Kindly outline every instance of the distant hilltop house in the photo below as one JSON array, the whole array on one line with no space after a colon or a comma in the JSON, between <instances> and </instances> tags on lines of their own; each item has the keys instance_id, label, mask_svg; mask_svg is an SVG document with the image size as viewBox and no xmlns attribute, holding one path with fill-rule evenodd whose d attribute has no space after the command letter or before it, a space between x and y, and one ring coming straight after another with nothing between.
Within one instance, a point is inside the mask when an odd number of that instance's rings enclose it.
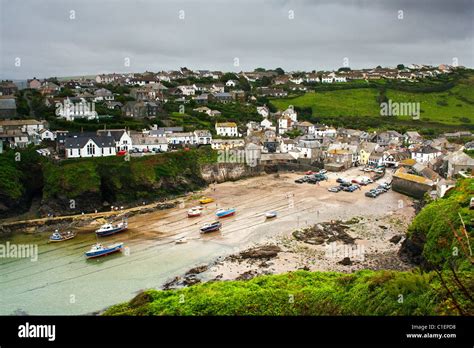
<instances>
[{"instance_id":1,"label":"distant hilltop house","mask_svg":"<svg viewBox=\"0 0 474 348\"><path fill-rule=\"evenodd\" d=\"M216 123L215 126L216 131L217 135L221 136L230 137L238 137L239 135L237 125L235 122L225 122L223 123Z\"/></svg>"},{"instance_id":2,"label":"distant hilltop house","mask_svg":"<svg viewBox=\"0 0 474 348\"><path fill-rule=\"evenodd\" d=\"M345 82L347 82L347 80L346 76L338 75L333 72L328 74L322 75L321 82L324 83Z\"/></svg>"},{"instance_id":3,"label":"distant hilltop house","mask_svg":"<svg viewBox=\"0 0 474 348\"><path fill-rule=\"evenodd\" d=\"M0 84L0 96L8 96L13 95L18 91L18 87L11 81L7 80L5 81L1 81Z\"/></svg>"},{"instance_id":4,"label":"distant hilltop house","mask_svg":"<svg viewBox=\"0 0 474 348\"><path fill-rule=\"evenodd\" d=\"M27 80L27 84L28 88L35 89L39 89L41 86L41 81L35 77L32 79Z\"/></svg>"}]
</instances>

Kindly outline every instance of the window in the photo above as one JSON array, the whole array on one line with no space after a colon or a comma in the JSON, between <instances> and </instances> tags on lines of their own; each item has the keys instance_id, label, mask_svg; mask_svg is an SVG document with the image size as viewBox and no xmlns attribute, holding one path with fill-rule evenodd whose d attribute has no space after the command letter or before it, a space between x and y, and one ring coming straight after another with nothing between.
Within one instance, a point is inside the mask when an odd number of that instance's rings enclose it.
<instances>
[{"instance_id":1,"label":"window","mask_svg":"<svg viewBox=\"0 0 474 348\"><path fill-rule=\"evenodd\" d=\"M95 147L93 143L91 143L87 145L87 154L90 155L94 155L95 153Z\"/></svg>"}]
</instances>

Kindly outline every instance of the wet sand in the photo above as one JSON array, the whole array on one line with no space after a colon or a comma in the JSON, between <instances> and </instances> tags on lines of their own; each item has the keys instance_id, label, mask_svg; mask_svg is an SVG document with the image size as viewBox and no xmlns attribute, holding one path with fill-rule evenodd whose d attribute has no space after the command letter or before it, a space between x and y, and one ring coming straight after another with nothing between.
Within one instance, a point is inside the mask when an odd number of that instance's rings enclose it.
<instances>
[{"instance_id":1,"label":"wet sand","mask_svg":"<svg viewBox=\"0 0 474 348\"><path fill-rule=\"evenodd\" d=\"M0 314L24 313L31 314L84 314L100 310L110 305L129 299L142 289L151 288L160 288L164 283L198 265L215 264L202 278L209 279L220 275L225 279L232 279L254 266L259 269L274 273L305 267L312 269L349 271L353 268L370 268L371 264L358 263L348 267L336 263L341 259L327 259L320 255L322 246L314 246L292 240L291 234L295 229L330 220L348 220L355 216L364 217L365 225L361 222L353 233L361 238L358 242L366 243L366 263L380 255L387 258L386 264L397 263L396 254L398 246L388 241L391 236L402 233L414 214L410 199L391 190L375 199L365 197L364 192L370 189L371 185L351 193L347 192L331 193L326 188L336 185L335 180L338 176L350 178L363 174L356 169L340 174L329 173L329 181L319 185L295 184L294 180L302 175L290 173L278 176L266 175L234 182L222 183L183 199L183 203L174 208L129 217L129 231L118 235L100 239L105 244L123 240L129 249L129 254L118 254L95 260L85 260L83 253L97 240L93 231L102 221L80 228L78 238L63 243L46 244L48 233L20 234L10 238L11 243L38 243L39 255L37 263L24 259L0 259ZM224 261L225 258L253 246L271 243L281 245L283 250L269 267L261 267ZM233 207L238 210L235 216L222 219L223 227L221 231L202 235L198 232L201 225L215 220L215 209ZM215 202L204 206L203 215L195 218L186 218L186 212L189 207L197 205L197 199L201 194L214 198ZM278 213L277 219L266 220L264 212L275 209ZM175 244L176 240L184 236L188 241L184 244ZM379 223L376 218L388 229L371 228ZM374 268L384 265L372 263Z\"/></svg>"}]
</instances>

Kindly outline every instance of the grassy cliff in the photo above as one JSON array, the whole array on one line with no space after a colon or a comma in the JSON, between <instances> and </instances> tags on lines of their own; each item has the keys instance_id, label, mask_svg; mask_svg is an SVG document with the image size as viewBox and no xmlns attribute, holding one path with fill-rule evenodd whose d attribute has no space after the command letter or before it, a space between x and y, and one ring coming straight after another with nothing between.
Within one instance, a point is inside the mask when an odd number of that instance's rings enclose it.
<instances>
[{"instance_id":1,"label":"grassy cliff","mask_svg":"<svg viewBox=\"0 0 474 348\"><path fill-rule=\"evenodd\" d=\"M143 200L147 201L160 199L201 188L205 185L204 181L201 176L200 165L206 163L211 163L216 160L214 152L206 148L177 151L153 156L135 157L110 157L69 160L58 163L45 163L44 168L43 211L70 212L70 202L74 199L74 206L80 211L89 211L101 208L104 201L113 204L123 204L137 202Z\"/></svg>"},{"instance_id":2,"label":"grassy cliff","mask_svg":"<svg viewBox=\"0 0 474 348\"><path fill-rule=\"evenodd\" d=\"M473 234L474 210L469 209L470 198L474 196L474 179L458 180L456 187L447 193L444 198L432 202L425 206L415 218L408 230L408 238L402 250L417 248L422 259L421 262L433 267L445 267L451 264L457 268L472 269L472 265L471 260L473 260L469 247L473 242ZM463 221L466 228L465 233L463 227Z\"/></svg>"},{"instance_id":3,"label":"grassy cliff","mask_svg":"<svg viewBox=\"0 0 474 348\"><path fill-rule=\"evenodd\" d=\"M360 271L353 274L345 274L333 272L316 272L298 271L280 275L260 276L248 281L210 282L177 290L165 291L149 290L140 294L129 302L116 305L109 308L103 315L431 315L456 314L439 283L437 277L432 273L385 271Z\"/></svg>"}]
</instances>

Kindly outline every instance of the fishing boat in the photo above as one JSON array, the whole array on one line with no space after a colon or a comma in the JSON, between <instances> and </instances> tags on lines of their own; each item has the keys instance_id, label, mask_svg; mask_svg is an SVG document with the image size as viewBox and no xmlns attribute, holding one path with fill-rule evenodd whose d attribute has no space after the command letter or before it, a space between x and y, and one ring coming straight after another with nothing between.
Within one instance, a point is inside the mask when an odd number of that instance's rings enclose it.
<instances>
[{"instance_id":1,"label":"fishing boat","mask_svg":"<svg viewBox=\"0 0 474 348\"><path fill-rule=\"evenodd\" d=\"M207 204L215 201L213 200L215 199L208 197L204 197L200 199L199 202L201 204Z\"/></svg>"},{"instance_id":2,"label":"fishing boat","mask_svg":"<svg viewBox=\"0 0 474 348\"><path fill-rule=\"evenodd\" d=\"M68 231L64 232L59 232L58 230L54 230L56 231L50 236L49 241L52 242L59 242L68 240L73 238L76 237L77 233L75 232Z\"/></svg>"},{"instance_id":3,"label":"fishing boat","mask_svg":"<svg viewBox=\"0 0 474 348\"><path fill-rule=\"evenodd\" d=\"M187 238L183 237L181 238L180 238L176 240L175 239L175 244L183 244L187 243Z\"/></svg>"},{"instance_id":4,"label":"fishing boat","mask_svg":"<svg viewBox=\"0 0 474 348\"><path fill-rule=\"evenodd\" d=\"M215 221L215 222L204 224L200 229L201 233L206 233L220 230L220 229L222 225L219 221Z\"/></svg>"},{"instance_id":5,"label":"fishing boat","mask_svg":"<svg viewBox=\"0 0 474 348\"><path fill-rule=\"evenodd\" d=\"M275 211L269 211L265 213L265 217L269 219L277 217L277 212Z\"/></svg>"},{"instance_id":6,"label":"fishing boat","mask_svg":"<svg viewBox=\"0 0 474 348\"><path fill-rule=\"evenodd\" d=\"M202 212L202 208L200 207L193 207L189 209L187 213L188 217L195 217L200 216Z\"/></svg>"},{"instance_id":7,"label":"fishing boat","mask_svg":"<svg viewBox=\"0 0 474 348\"><path fill-rule=\"evenodd\" d=\"M235 208L229 208L225 209L220 209L215 212L217 213L215 213L218 218L222 218L234 215L236 211Z\"/></svg>"},{"instance_id":8,"label":"fishing boat","mask_svg":"<svg viewBox=\"0 0 474 348\"><path fill-rule=\"evenodd\" d=\"M97 230L95 232L97 236L107 236L115 234L124 231L128 228L128 222L125 220L121 222L116 224L107 223L103 225Z\"/></svg>"},{"instance_id":9,"label":"fishing boat","mask_svg":"<svg viewBox=\"0 0 474 348\"><path fill-rule=\"evenodd\" d=\"M107 255L113 253L118 252L122 250L124 246L124 242L119 242L121 243L116 243L111 245L105 246L99 243L94 244L89 251L86 252L85 255L88 258L93 258Z\"/></svg>"}]
</instances>

